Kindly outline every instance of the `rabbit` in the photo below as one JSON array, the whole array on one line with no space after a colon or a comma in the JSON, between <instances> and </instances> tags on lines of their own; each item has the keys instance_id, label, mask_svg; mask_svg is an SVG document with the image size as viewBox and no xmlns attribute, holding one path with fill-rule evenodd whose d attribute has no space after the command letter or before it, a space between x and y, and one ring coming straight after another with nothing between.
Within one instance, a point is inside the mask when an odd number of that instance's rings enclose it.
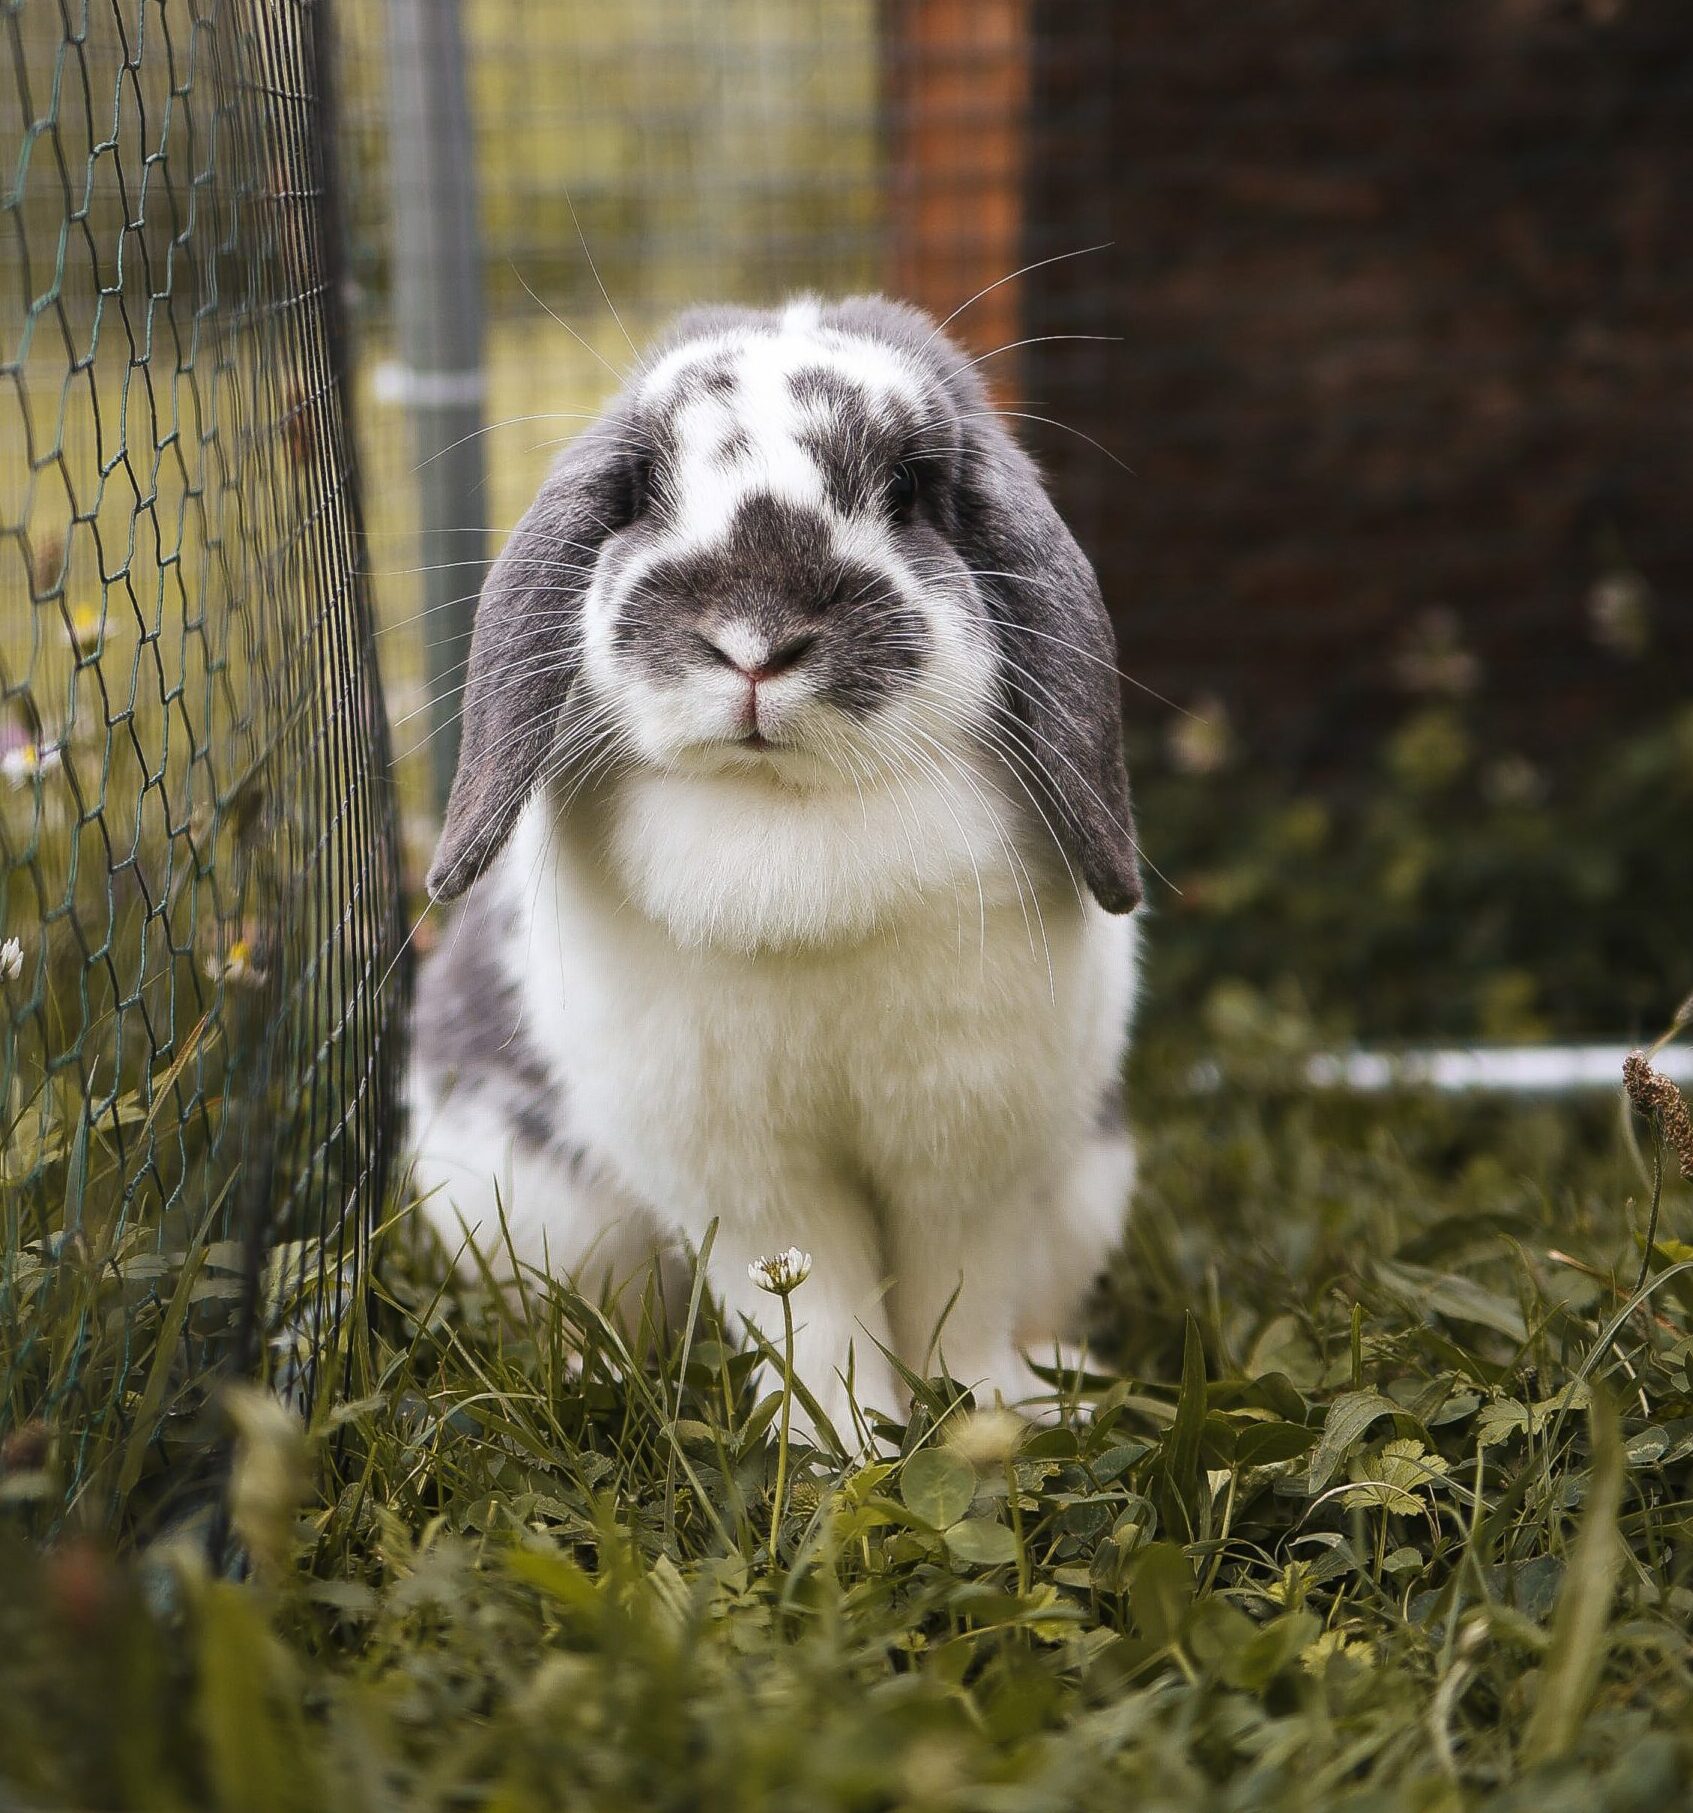
<instances>
[{"instance_id":1,"label":"rabbit","mask_svg":"<svg viewBox=\"0 0 1693 1813\"><path fill-rule=\"evenodd\" d=\"M475 618L456 774L427 885L437 902L470 894L420 975L411 1089L416 1181L448 1242L477 1241L492 1260L616 1286L711 1240L706 1280L731 1322L782 1339L781 1303L752 1276L759 1255L798 1245L813 1262L793 1301L795 1370L838 1432L857 1404L894 1412L907 1401L890 1355L1017 1406L1047 1391L1025 1355L1051 1357L1121 1233L1135 1170L1120 1085L1136 976L1138 880L1112 631L1094 574L960 348L928 314L883 297L801 298L773 311L713 308L683 314L599 420L571 441L489 571Z\"/></svg>"}]
</instances>

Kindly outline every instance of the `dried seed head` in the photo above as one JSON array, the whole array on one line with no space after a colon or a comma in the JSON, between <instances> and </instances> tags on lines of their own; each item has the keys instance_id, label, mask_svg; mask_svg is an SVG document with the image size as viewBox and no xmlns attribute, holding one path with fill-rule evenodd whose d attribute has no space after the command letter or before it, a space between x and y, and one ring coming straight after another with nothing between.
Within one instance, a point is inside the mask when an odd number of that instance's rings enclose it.
<instances>
[{"instance_id":1,"label":"dried seed head","mask_svg":"<svg viewBox=\"0 0 1693 1813\"><path fill-rule=\"evenodd\" d=\"M1677 1159L1683 1177L1693 1182L1693 1114L1677 1086L1666 1076L1652 1068L1644 1053L1634 1051L1624 1060L1623 1071L1625 1086L1630 1099L1642 1113L1656 1117L1662 1137Z\"/></svg>"},{"instance_id":2,"label":"dried seed head","mask_svg":"<svg viewBox=\"0 0 1693 1813\"><path fill-rule=\"evenodd\" d=\"M83 1638L91 1638L104 1626L119 1600L122 1582L110 1558L88 1537L72 1537L53 1548L45 1558L43 1576L48 1602L63 1621Z\"/></svg>"},{"instance_id":3,"label":"dried seed head","mask_svg":"<svg viewBox=\"0 0 1693 1813\"><path fill-rule=\"evenodd\" d=\"M54 530L35 535L31 544L30 573L32 591L35 597L44 599L54 595L62 584L65 562L65 541L63 536Z\"/></svg>"},{"instance_id":4,"label":"dried seed head","mask_svg":"<svg viewBox=\"0 0 1693 1813\"><path fill-rule=\"evenodd\" d=\"M311 1476L305 1433L300 1420L281 1400L259 1386L242 1384L226 1388L223 1402L237 1433L229 1487L229 1512L235 1534L260 1568L279 1574L286 1570L294 1541L295 1522L311 1491Z\"/></svg>"}]
</instances>

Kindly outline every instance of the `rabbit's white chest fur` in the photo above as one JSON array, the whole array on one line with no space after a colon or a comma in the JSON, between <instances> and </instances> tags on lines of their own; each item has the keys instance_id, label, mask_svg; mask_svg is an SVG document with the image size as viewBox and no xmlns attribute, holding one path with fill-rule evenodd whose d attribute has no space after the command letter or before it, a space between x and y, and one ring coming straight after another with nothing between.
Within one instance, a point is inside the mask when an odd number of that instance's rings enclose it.
<instances>
[{"instance_id":1,"label":"rabbit's white chest fur","mask_svg":"<svg viewBox=\"0 0 1693 1813\"><path fill-rule=\"evenodd\" d=\"M943 1165L975 1185L1092 1123L1099 1093L1085 1082L1114 1078L1128 1010L1133 930L1047 877L1038 882L1009 865L987 789L968 805L915 790L801 801L739 783L644 775L549 839L544 807L514 837L517 868L551 877L535 891L526 991L536 1044L562 1063L566 1088L633 1184L701 1234L723 1188L770 1179L770 1239L804 1232L782 1224L781 1180L833 1170L879 1192Z\"/></svg>"},{"instance_id":2,"label":"rabbit's white chest fur","mask_svg":"<svg viewBox=\"0 0 1693 1813\"><path fill-rule=\"evenodd\" d=\"M589 1156L587 1166L511 1166L503 1202L524 1259L557 1269L574 1255L626 1258L633 1249L599 1224L620 1213L698 1243L716 1219L714 1278L734 1311L769 1314L744 1277L750 1257L797 1243L817 1262L796 1308L820 1347L840 1356L855 1341L859 1383L870 1402L890 1401L894 1385L866 1330L918 1365L962 1276L967 1288L941 1343L950 1370L1018 1397L1034 1387L1015 1345L1051 1340L1117 1235L1130 1181L1130 1157L1113 1104L1132 991L1135 926L1079 895L1067 878L1007 860L1016 828L985 773L974 792L898 790L799 801L773 790L648 773L562 817L546 799L531 806L489 884L514 924L498 948L520 998L513 1037L544 1064L557 1090L558 1150ZM448 1180L434 1212L449 1223L466 1205L451 1181L489 1163L490 1103L430 1101L436 1132L424 1139L423 1181ZM825 1403L836 1356L818 1368Z\"/></svg>"}]
</instances>

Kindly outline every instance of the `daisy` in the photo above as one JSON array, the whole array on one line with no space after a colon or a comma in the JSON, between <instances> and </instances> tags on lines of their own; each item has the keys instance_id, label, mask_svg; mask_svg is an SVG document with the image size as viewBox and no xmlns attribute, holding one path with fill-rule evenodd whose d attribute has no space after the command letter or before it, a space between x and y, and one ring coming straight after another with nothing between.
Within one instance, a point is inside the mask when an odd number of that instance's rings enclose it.
<instances>
[{"instance_id":1,"label":"daisy","mask_svg":"<svg viewBox=\"0 0 1693 1813\"><path fill-rule=\"evenodd\" d=\"M55 746L40 747L32 741L13 744L0 755L0 773L15 791L58 768L62 759L60 750Z\"/></svg>"}]
</instances>

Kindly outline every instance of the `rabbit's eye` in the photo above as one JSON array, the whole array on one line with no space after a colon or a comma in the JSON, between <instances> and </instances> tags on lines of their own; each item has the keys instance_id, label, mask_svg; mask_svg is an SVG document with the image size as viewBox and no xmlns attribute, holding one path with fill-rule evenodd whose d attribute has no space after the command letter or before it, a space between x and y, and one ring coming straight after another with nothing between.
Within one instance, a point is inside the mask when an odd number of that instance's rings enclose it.
<instances>
[{"instance_id":1,"label":"rabbit's eye","mask_svg":"<svg viewBox=\"0 0 1693 1813\"><path fill-rule=\"evenodd\" d=\"M913 464L902 460L893 467L888 477L886 495L889 508L897 521L908 521L915 508L919 493L918 475Z\"/></svg>"}]
</instances>

